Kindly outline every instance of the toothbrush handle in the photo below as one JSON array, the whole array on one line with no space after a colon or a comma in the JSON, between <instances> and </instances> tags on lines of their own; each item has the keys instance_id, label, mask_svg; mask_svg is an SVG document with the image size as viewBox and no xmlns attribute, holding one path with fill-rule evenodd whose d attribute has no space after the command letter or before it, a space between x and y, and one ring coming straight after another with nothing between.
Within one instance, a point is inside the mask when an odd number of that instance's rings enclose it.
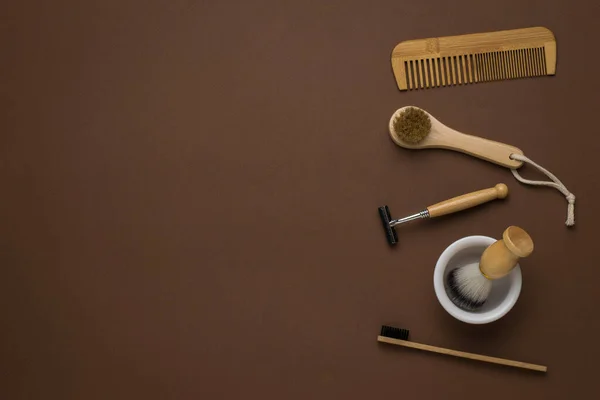
<instances>
[{"instance_id":1,"label":"toothbrush handle","mask_svg":"<svg viewBox=\"0 0 600 400\"><path fill-rule=\"evenodd\" d=\"M387 336L378 336L378 342L408 347L420 350L453 356L463 358L480 361L514 367L532 370L542 372L547 372L547 366L506 359L465 352L418 343L386 337Z\"/></svg>"},{"instance_id":2,"label":"toothbrush handle","mask_svg":"<svg viewBox=\"0 0 600 400\"><path fill-rule=\"evenodd\" d=\"M495 187L481 190L456 197L427 207L430 217L436 217L445 215L460 211L497 199L504 199L508 194L508 188L505 184L499 183Z\"/></svg>"}]
</instances>

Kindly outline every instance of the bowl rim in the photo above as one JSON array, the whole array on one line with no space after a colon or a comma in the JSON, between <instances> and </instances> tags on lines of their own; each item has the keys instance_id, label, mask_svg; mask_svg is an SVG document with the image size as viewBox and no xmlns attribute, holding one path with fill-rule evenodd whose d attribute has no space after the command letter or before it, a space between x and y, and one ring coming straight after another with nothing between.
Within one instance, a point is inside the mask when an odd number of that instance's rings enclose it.
<instances>
[{"instance_id":1,"label":"bowl rim","mask_svg":"<svg viewBox=\"0 0 600 400\"><path fill-rule=\"evenodd\" d=\"M506 297L495 309L482 313L474 313L463 310L454 304L448 296L444 284L444 273L449 260L460 251L475 246L488 246L494 243L497 239L491 237L479 235L472 235L457 240L451 244L443 251L435 265L433 279L435 293L438 300L444 309L455 318L461 321L472 324L485 324L498 320L509 312L515 304L519 297L522 286L522 275L518 263L508 276L510 280L510 286Z\"/></svg>"}]
</instances>

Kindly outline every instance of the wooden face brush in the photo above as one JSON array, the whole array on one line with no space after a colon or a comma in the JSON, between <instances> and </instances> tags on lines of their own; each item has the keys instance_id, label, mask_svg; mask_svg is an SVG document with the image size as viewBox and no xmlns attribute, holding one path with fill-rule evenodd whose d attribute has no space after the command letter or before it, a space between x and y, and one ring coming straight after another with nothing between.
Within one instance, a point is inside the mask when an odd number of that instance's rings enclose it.
<instances>
[{"instance_id":1,"label":"wooden face brush","mask_svg":"<svg viewBox=\"0 0 600 400\"><path fill-rule=\"evenodd\" d=\"M471 264L452 270L448 275L448 281L449 297L454 304L467 311L472 311L482 306L486 301L492 288L492 281L508 275L517 264L520 258L528 257L532 252L534 247L532 239L526 231L516 226L510 226L504 231L502 240L498 240L484 251L478 264Z\"/></svg>"},{"instance_id":2,"label":"wooden face brush","mask_svg":"<svg viewBox=\"0 0 600 400\"><path fill-rule=\"evenodd\" d=\"M409 334L409 330L396 328L388 326L382 326L380 334L377 338L378 342L408 347L420 350L453 356L463 358L491 363L520 368L543 372L547 372L547 367L542 365L533 364L477 354L464 352L455 350L408 341Z\"/></svg>"},{"instance_id":3,"label":"wooden face brush","mask_svg":"<svg viewBox=\"0 0 600 400\"><path fill-rule=\"evenodd\" d=\"M446 126L422 109L408 105L396 111L390 120L389 126L391 139L399 146L410 149L442 148L461 152L504 166L510 168L520 168L524 162L511 159L511 154L524 154L521 150L513 146L475 136L464 134Z\"/></svg>"},{"instance_id":4,"label":"wooden face brush","mask_svg":"<svg viewBox=\"0 0 600 400\"><path fill-rule=\"evenodd\" d=\"M389 132L392 139L398 146L409 149L418 149L437 148L457 151L509 168L516 179L522 183L537 186L547 186L559 190L565 197L568 203L566 226L571 226L575 224L574 211L575 197L556 176L524 155L522 150L514 146L462 133L448 127L443 124L426 111L414 106L407 106L397 110L392 116L389 122ZM534 181L523 178L517 170L526 162L537 169L548 177L551 181Z\"/></svg>"}]
</instances>

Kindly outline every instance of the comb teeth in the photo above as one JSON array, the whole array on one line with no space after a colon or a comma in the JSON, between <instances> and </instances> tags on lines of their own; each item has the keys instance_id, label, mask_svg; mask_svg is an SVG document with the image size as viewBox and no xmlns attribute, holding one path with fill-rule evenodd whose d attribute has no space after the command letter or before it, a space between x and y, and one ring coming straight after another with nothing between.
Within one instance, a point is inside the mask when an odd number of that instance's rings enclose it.
<instances>
[{"instance_id":1,"label":"comb teeth","mask_svg":"<svg viewBox=\"0 0 600 400\"><path fill-rule=\"evenodd\" d=\"M405 329L397 328L389 326L383 325L381 328L380 336L385 336L391 338L403 340L408 340L409 334L409 330Z\"/></svg>"},{"instance_id":2,"label":"comb teeth","mask_svg":"<svg viewBox=\"0 0 600 400\"><path fill-rule=\"evenodd\" d=\"M405 79L409 90L458 85L482 82L540 76L546 75L546 56L544 47L491 52L431 58L424 58L404 61Z\"/></svg>"}]
</instances>

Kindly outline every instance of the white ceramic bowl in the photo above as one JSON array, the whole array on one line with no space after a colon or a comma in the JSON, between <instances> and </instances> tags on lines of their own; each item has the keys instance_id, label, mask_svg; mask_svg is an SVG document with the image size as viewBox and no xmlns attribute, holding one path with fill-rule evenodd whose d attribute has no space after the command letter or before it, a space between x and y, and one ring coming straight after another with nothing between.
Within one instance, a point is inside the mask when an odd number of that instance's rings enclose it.
<instances>
[{"instance_id":1,"label":"white ceramic bowl","mask_svg":"<svg viewBox=\"0 0 600 400\"><path fill-rule=\"evenodd\" d=\"M484 236L469 236L456 241L446 248L437 261L434 272L434 287L437 298L444 309L455 318L461 321L472 324L483 324L492 322L499 319L510 311L519 297L522 285L522 277L519 264L507 276L493 281L493 286L487 301L478 309L474 311L466 311L460 308L453 303L447 293L447 275L453 269L474 263L478 263L483 251L498 239Z\"/></svg>"}]
</instances>

